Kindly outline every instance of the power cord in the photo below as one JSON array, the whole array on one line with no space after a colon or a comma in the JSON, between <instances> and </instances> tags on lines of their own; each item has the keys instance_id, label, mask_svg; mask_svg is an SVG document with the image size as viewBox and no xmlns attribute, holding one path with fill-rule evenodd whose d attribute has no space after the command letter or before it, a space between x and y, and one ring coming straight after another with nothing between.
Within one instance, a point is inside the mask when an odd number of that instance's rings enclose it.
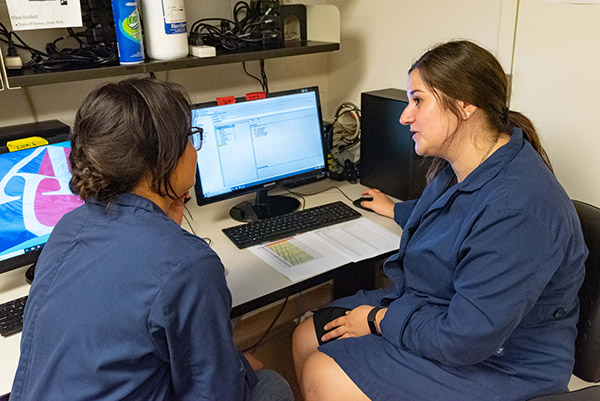
<instances>
[{"instance_id":1,"label":"power cord","mask_svg":"<svg viewBox=\"0 0 600 401\"><path fill-rule=\"evenodd\" d=\"M266 73L265 65L265 61L266 60L262 59L259 61L261 72L261 76L263 84L263 90L265 93L269 93L268 81Z\"/></svg>"},{"instance_id":2,"label":"power cord","mask_svg":"<svg viewBox=\"0 0 600 401\"><path fill-rule=\"evenodd\" d=\"M76 32L71 28L67 28L68 36L60 37L49 43L46 46L45 52L34 48L30 46L13 31L9 31L4 24L0 23L0 41L8 44L7 54L11 57L19 57L17 49L27 50L30 54L30 60L21 66L48 72L83 68L93 66L109 65L117 62L118 58L117 50L114 43L103 43L87 44L82 38L86 38L86 32ZM68 48L69 47L59 48L58 43L68 39L74 39L78 47Z\"/></svg>"},{"instance_id":3,"label":"power cord","mask_svg":"<svg viewBox=\"0 0 600 401\"><path fill-rule=\"evenodd\" d=\"M191 221L193 221L193 217L191 213L185 204L184 203L184 208L183 217L185 220L192 233L193 234L197 236L197 235L191 224ZM207 243L210 248L212 245L212 239L209 237L199 237ZM187 212L189 216L186 216L185 212Z\"/></svg>"},{"instance_id":4,"label":"power cord","mask_svg":"<svg viewBox=\"0 0 600 401\"><path fill-rule=\"evenodd\" d=\"M243 353L250 351L252 351L259 346L274 326L277 321L283 312L287 304L289 297L290 296L286 297L282 306L273 320L269 326L259 340L255 342L252 346L246 348L246 349L242 350Z\"/></svg>"},{"instance_id":5,"label":"power cord","mask_svg":"<svg viewBox=\"0 0 600 401\"><path fill-rule=\"evenodd\" d=\"M287 190L289 193L299 197L304 201L305 201L305 197L316 195L325 192L329 190L334 189L338 191L347 199L351 202L355 201L352 199L343 192L340 188L336 186L332 186L322 190L316 192L310 193L300 193L295 191L291 191L291 190L284 186L283 188ZM302 207L304 208L304 203Z\"/></svg>"},{"instance_id":6,"label":"power cord","mask_svg":"<svg viewBox=\"0 0 600 401\"><path fill-rule=\"evenodd\" d=\"M271 23L270 8L263 12L261 12L257 2L250 5L244 1L239 1L234 5L233 16L233 20L222 18L206 18L196 21L191 25L189 39L189 44L195 46L207 45L222 48L228 50L239 50L257 44L262 44L265 39L260 35L261 29L261 24Z\"/></svg>"},{"instance_id":7,"label":"power cord","mask_svg":"<svg viewBox=\"0 0 600 401\"><path fill-rule=\"evenodd\" d=\"M258 81L261 86L263 92L268 93L269 91L268 86L268 82L265 69L265 65L264 60L260 60L261 76L261 78L256 77L256 76L249 73L246 68L246 63L242 62L243 69L244 73L257 81Z\"/></svg>"},{"instance_id":8,"label":"power cord","mask_svg":"<svg viewBox=\"0 0 600 401\"><path fill-rule=\"evenodd\" d=\"M354 104L349 102L345 102L340 105L336 111L334 120L331 127L332 143L331 156L332 162L336 165L331 167L330 178L338 180L347 180L350 182L356 182L359 176L358 167L358 163L354 162L357 147L360 143L361 123L361 110ZM346 119L345 116L350 116L351 120Z\"/></svg>"}]
</instances>

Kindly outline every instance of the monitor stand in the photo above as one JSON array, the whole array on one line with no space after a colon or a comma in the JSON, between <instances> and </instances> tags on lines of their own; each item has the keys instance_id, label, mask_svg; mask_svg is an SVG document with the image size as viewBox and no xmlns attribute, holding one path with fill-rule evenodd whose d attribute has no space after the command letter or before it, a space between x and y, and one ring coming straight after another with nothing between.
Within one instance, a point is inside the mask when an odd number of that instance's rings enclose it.
<instances>
[{"instance_id":1,"label":"monitor stand","mask_svg":"<svg viewBox=\"0 0 600 401\"><path fill-rule=\"evenodd\" d=\"M230 216L235 220L243 222L255 221L292 212L300 207L300 203L297 199L286 196L267 196L268 189L262 189L257 192L254 204L250 202L242 202L233 207L230 211Z\"/></svg>"}]
</instances>

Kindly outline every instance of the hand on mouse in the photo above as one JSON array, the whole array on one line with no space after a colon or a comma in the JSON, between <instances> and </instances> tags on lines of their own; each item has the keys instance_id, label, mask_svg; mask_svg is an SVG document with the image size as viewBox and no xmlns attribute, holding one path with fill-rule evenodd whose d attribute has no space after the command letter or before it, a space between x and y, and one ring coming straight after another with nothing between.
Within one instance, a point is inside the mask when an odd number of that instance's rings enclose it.
<instances>
[{"instance_id":1,"label":"hand on mouse","mask_svg":"<svg viewBox=\"0 0 600 401\"><path fill-rule=\"evenodd\" d=\"M362 206L370 209L379 214L387 217L394 218L394 207L395 203L386 195L377 189L368 189L362 192L361 196L368 196L372 197L372 201L363 201L361 204Z\"/></svg>"}]
</instances>

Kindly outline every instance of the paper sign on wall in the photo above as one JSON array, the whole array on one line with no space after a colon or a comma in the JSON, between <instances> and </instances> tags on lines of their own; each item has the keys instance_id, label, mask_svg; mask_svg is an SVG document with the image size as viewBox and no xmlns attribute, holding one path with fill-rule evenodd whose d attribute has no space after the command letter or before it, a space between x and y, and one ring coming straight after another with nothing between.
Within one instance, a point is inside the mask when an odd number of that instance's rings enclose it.
<instances>
[{"instance_id":1,"label":"paper sign on wall","mask_svg":"<svg viewBox=\"0 0 600 401\"><path fill-rule=\"evenodd\" d=\"M51 28L82 27L82 22L80 0L6 0L9 16L11 21L12 29L16 31Z\"/></svg>"}]
</instances>

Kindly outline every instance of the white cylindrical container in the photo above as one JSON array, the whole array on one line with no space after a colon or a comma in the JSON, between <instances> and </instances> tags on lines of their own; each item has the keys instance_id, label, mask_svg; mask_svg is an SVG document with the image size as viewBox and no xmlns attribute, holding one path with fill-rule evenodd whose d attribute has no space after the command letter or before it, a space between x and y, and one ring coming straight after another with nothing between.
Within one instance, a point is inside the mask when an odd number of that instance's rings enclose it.
<instances>
[{"instance_id":1,"label":"white cylindrical container","mask_svg":"<svg viewBox=\"0 0 600 401\"><path fill-rule=\"evenodd\" d=\"M188 44L187 27L185 11L184 0L142 0L142 14L144 27L145 47L145 51L147 56L152 59L166 60L184 57L188 55Z\"/></svg>"}]
</instances>

